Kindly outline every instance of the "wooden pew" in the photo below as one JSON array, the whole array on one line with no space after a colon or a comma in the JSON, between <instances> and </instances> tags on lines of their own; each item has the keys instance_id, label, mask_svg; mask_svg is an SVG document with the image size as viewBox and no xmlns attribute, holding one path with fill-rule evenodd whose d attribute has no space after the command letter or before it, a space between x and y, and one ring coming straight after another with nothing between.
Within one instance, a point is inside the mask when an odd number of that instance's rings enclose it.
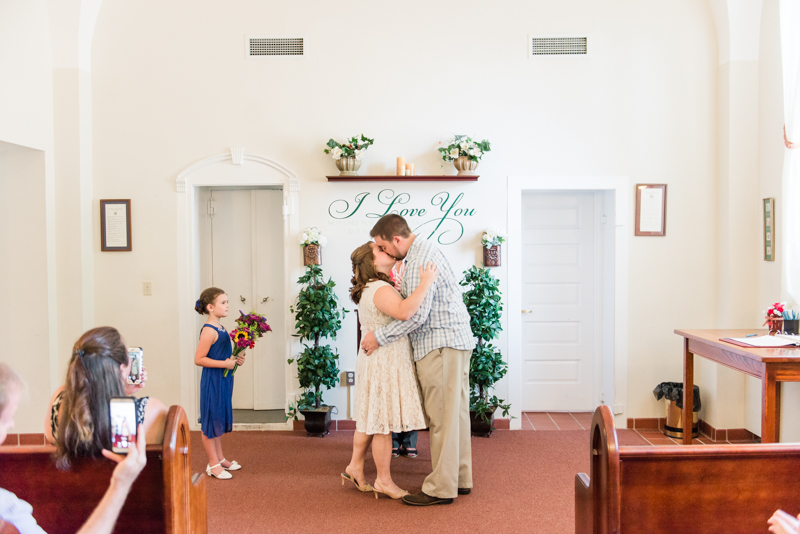
<instances>
[{"instance_id":1,"label":"wooden pew","mask_svg":"<svg viewBox=\"0 0 800 534\"><path fill-rule=\"evenodd\" d=\"M186 414L181 406L171 406L167 416L163 445L147 445L147 464L135 482L117 521L114 533L140 533L203 534L207 532L206 475L191 473L190 434ZM69 472L56 470L53 454L56 448L52 446L0 447L0 487L12 492L32 505L34 518L48 534L75 533L90 515L108 488L115 463L104 458L77 462Z\"/></svg>"},{"instance_id":2,"label":"wooden pew","mask_svg":"<svg viewBox=\"0 0 800 534\"><path fill-rule=\"evenodd\" d=\"M800 444L704 445L682 446L619 446L612 412L607 406L600 406L594 414L590 435L590 477L583 473L577 475L575 481L575 534L648 533L686 533L721 534L767 532L767 521L777 508L795 515L800 511Z\"/></svg>"}]
</instances>

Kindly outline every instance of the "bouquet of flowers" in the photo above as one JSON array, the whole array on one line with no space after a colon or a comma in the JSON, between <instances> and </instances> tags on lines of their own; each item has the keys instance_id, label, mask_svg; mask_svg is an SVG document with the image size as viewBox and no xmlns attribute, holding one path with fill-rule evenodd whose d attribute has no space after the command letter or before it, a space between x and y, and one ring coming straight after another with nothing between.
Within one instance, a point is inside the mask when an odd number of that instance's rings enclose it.
<instances>
[{"instance_id":1,"label":"bouquet of flowers","mask_svg":"<svg viewBox=\"0 0 800 534\"><path fill-rule=\"evenodd\" d=\"M473 141L471 138L465 135L455 135L454 139L450 141L449 146L437 148L441 154L444 161L451 162L462 156L466 156L473 161L479 161L485 152L489 152L491 150L489 141L485 140L478 142Z\"/></svg>"},{"instance_id":2,"label":"bouquet of flowers","mask_svg":"<svg viewBox=\"0 0 800 534\"><path fill-rule=\"evenodd\" d=\"M774 303L766 312L766 316L768 319L773 318L783 318L784 311L788 308L785 302L780 303Z\"/></svg>"},{"instance_id":3,"label":"bouquet of flowers","mask_svg":"<svg viewBox=\"0 0 800 534\"><path fill-rule=\"evenodd\" d=\"M309 227L304 230L300 237L300 246L312 245L311 244L322 246L326 246L328 241L326 237L321 234L320 230L316 227Z\"/></svg>"},{"instance_id":4,"label":"bouquet of flowers","mask_svg":"<svg viewBox=\"0 0 800 534\"><path fill-rule=\"evenodd\" d=\"M374 139L367 138L362 133L359 137L353 137L347 140L342 145L333 139L328 140L327 147L323 150L327 154L331 154L333 159L337 160L343 157L354 157L359 161L368 147L374 143Z\"/></svg>"},{"instance_id":5,"label":"bouquet of flowers","mask_svg":"<svg viewBox=\"0 0 800 534\"><path fill-rule=\"evenodd\" d=\"M243 351L248 348L254 348L256 340L262 337L264 333L272 331L271 327L266 323L266 317L256 314L254 310L245 315L240 309L240 317L236 319L237 327L230 332L230 336L233 341L234 345L231 359L234 359ZM228 368L223 373L224 378L228 376ZM238 364L231 370L235 374Z\"/></svg>"},{"instance_id":6,"label":"bouquet of flowers","mask_svg":"<svg viewBox=\"0 0 800 534\"><path fill-rule=\"evenodd\" d=\"M490 227L484 231L481 242L484 248L490 248L499 245L505 241L505 235L506 235L504 230L496 227Z\"/></svg>"}]
</instances>

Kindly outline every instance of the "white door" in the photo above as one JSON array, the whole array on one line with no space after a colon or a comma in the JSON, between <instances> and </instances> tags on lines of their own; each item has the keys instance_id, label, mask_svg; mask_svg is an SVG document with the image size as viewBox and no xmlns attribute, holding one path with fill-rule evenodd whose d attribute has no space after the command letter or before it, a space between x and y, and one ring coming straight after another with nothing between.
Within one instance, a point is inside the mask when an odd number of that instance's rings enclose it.
<instances>
[{"instance_id":1,"label":"white door","mask_svg":"<svg viewBox=\"0 0 800 534\"><path fill-rule=\"evenodd\" d=\"M283 352L283 244L282 191L276 190L214 189L201 196L201 201L210 201L213 208L209 210L207 223L200 222L200 228L207 228L208 247L200 247L207 252L201 260L207 265L203 278L210 285L226 290L230 303L230 315L221 322L230 333L235 327L239 312L249 313L252 309L265 316L273 330L257 341L255 349L247 349L247 363L236 371L232 401L234 409L282 409L284 405L285 356Z\"/></svg>"},{"instance_id":2,"label":"white door","mask_svg":"<svg viewBox=\"0 0 800 534\"><path fill-rule=\"evenodd\" d=\"M594 407L594 385L595 357L600 355L599 327L602 323L598 318L602 265L602 233L599 220L602 215L601 194L592 191L556 192L523 192L522 203L522 258L523 290L522 301L523 411L591 411Z\"/></svg>"}]
</instances>

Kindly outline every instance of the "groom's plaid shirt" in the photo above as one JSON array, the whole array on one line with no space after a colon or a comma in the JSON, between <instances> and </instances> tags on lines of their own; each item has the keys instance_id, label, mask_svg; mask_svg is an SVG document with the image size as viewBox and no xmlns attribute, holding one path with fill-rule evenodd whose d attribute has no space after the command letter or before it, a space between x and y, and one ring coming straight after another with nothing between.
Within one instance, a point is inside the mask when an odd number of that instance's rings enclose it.
<instances>
[{"instance_id":1,"label":"groom's plaid shirt","mask_svg":"<svg viewBox=\"0 0 800 534\"><path fill-rule=\"evenodd\" d=\"M475 343L470 327L470 317L464 304L460 287L448 262L443 253L426 240L417 236L410 247L405 259L406 266L401 288L401 295L406 299L420 284L419 266L424 266L430 261L434 262L438 269L438 278L429 290L418 311L407 321L396 320L375 332L375 339L382 346L408 335L412 343L415 361L421 360L432 350L448 347L459 350L473 350Z\"/></svg>"}]
</instances>

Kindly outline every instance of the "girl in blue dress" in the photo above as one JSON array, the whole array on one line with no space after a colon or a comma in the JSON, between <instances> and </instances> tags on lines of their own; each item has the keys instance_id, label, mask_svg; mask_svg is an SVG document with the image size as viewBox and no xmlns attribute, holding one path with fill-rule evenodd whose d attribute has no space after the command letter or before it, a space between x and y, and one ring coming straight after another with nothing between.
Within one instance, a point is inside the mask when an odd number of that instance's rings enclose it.
<instances>
[{"instance_id":1,"label":"girl in blue dress","mask_svg":"<svg viewBox=\"0 0 800 534\"><path fill-rule=\"evenodd\" d=\"M234 461L226 460L222 451L221 435L232 431L232 395L234 379L233 373L223 376L224 371L244 364L245 356L243 351L236 359L231 359L232 353L231 340L228 333L220 323L221 317L227 317L229 309L228 297L222 289L212 287L203 291L196 303L195 310L200 314L209 316L201 331L200 338L195 356L195 364L203 368L200 389L200 418L203 444L209 459L206 471L207 475L220 479L232 479L230 472L241 469L241 465Z\"/></svg>"}]
</instances>

